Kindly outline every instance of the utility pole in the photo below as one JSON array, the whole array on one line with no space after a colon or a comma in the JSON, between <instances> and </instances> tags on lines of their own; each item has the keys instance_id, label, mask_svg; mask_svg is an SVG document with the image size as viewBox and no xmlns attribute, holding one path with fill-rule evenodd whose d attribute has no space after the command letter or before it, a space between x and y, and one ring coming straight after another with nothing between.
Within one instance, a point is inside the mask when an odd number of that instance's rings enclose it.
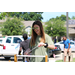
<instances>
[{"instance_id":1,"label":"utility pole","mask_svg":"<svg viewBox=\"0 0 75 75\"><path fill-rule=\"evenodd\" d=\"M69 35L68 24L68 12L66 12L66 21L67 33L67 37L69 40Z\"/></svg>"}]
</instances>

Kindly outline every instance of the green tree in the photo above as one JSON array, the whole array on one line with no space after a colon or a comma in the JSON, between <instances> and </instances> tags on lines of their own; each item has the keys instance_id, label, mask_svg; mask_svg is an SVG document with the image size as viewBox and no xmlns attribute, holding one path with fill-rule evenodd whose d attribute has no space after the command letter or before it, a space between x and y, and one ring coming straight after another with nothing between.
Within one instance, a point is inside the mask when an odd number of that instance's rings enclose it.
<instances>
[{"instance_id":1,"label":"green tree","mask_svg":"<svg viewBox=\"0 0 75 75\"><path fill-rule=\"evenodd\" d=\"M36 20L40 20L40 22L43 18L41 14L44 12L5 12L7 13L6 16L8 17L12 17L17 16L15 17L20 18L24 20L28 21L31 20L29 21Z\"/></svg>"},{"instance_id":2,"label":"green tree","mask_svg":"<svg viewBox=\"0 0 75 75\"><path fill-rule=\"evenodd\" d=\"M72 19L75 19L75 16L72 16Z\"/></svg>"},{"instance_id":3,"label":"green tree","mask_svg":"<svg viewBox=\"0 0 75 75\"><path fill-rule=\"evenodd\" d=\"M65 21L62 21L58 19L59 20L53 20L47 21L45 25L46 25L45 32L49 35L54 37L57 36L59 37L60 36L66 35L66 27L64 27L65 23Z\"/></svg>"},{"instance_id":4,"label":"green tree","mask_svg":"<svg viewBox=\"0 0 75 75\"><path fill-rule=\"evenodd\" d=\"M5 19L6 14L7 13L4 12L0 13L0 17L1 21L3 19Z\"/></svg>"},{"instance_id":5,"label":"green tree","mask_svg":"<svg viewBox=\"0 0 75 75\"><path fill-rule=\"evenodd\" d=\"M25 33L25 27L21 21L19 20L21 19L16 18L10 19L9 17L6 21L6 22L3 23L1 29L2 36L3 35L9 35L7 36L12 35L23 35L21 34Z\"/></svg>"},{"instance_id":6,"label":"green tree","mask_svg":"<svg viewBox=\"0 0 75 75\"><path fill-rule=\"evenodd\" d=\"M60 19L62 21L66 21L66 15L62 15L58 17L57 15L56 18L52 18L49 20L56 20ZM71 19L69 16L68 19Z\"/></svg>"}]
</instances>

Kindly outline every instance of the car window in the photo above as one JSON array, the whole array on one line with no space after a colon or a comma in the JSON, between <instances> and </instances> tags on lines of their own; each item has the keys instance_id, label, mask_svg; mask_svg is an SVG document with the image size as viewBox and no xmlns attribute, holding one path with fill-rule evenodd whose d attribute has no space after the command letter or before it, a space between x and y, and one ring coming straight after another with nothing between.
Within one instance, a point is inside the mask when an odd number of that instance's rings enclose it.
<instances>
[{"instance_id":1,"label":"car window","mask_svg":"<svg viewBox=\"0 0 75 75\"><path fill-rule=\"evenodd\" d=\"M65 44L62 42L60 42L60 44Z\"/></svg>"},{"instance_id":2,"label":"car window","mask_svg":"<svg viewBox=\"0 0 75 75\"><path fill-rule=\"evenodd\" d=\"M70 42L70 44L75 44L72 42Z\"/></svg>"},{"instance_id":3,"label":"car window","mask_svg":"<svg viewBox=\"0 0 75 75\"><path fill-rule=\"evenodd\" d=\"M2 40L0 40L0 43L2 43Z\"/></svg>"},{"instance_id":4,"label":"car window","mask_svg":"<svg viewBox=\"0 0 75 75\"><path fill-rule=\"evenodd\" d=\"M13 39L13 43L23 42L22 41L19 37L18 37L14 37Z\"/></svg>"},{"instance_id":5,"label":"car window","mask_svg":"<svg viewBox=\"0 0 75 75\"><path fill-rule=\"evenodd\" d=\"M6 41L6 43L11 43L11 41L12 37L8 37Z\"/></svg>"}]
</instances>

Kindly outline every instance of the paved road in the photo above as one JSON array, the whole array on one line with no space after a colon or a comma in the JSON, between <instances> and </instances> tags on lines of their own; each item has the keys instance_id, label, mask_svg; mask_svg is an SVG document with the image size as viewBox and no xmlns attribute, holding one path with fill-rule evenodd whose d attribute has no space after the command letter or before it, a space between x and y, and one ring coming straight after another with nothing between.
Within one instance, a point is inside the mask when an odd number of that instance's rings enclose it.
<instances>
[{"instance_id":1,"label":"paved road","mask_svg":"<svg viewBox=\"0 0 75 75\"><path fill-rule=\"evenodd\" d=\"M57 54L55 58L51 57L50 59L49 57L49 62L55 62L57 60L62 60L63 58L63 53L62 53L58 55ZM10 57L12 58L9 60L5 60L4 57L0 57L0 62L14 62L14 57ZM73 58L75 58L75 52L72 52ZM19 57L18 62L22 62L22 58L20 58Z\"/></svg>"}]
</instances>

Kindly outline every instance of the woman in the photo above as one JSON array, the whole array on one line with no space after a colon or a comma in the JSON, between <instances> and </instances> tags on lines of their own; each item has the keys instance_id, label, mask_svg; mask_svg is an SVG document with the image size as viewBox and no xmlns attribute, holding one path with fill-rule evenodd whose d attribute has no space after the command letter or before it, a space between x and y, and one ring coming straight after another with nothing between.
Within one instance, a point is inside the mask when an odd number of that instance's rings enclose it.
<instances>
[{"instance_id":1,"label":"woman","mask_svg":"<svg viewBox=\"0 0 75 75\"><path fill-rule=\"evenodd\" d=\"M51 49L55 49L55 47L52 40L51 41L51 37L46 34L45 34L42 23L39 21L35 21L32 26L32 35L30 43L30 47L31 49L37 46L38 44L39 47L32 51L32 55L43 55L44 56L49 54L47 54L48 52L48 48ZM45 58L41 58L35 57L36 58L31 58L31 61L34 62L45 62ZM46 47L45 44L44 43L46 43Z\"/></svg>"}]
</instances>

